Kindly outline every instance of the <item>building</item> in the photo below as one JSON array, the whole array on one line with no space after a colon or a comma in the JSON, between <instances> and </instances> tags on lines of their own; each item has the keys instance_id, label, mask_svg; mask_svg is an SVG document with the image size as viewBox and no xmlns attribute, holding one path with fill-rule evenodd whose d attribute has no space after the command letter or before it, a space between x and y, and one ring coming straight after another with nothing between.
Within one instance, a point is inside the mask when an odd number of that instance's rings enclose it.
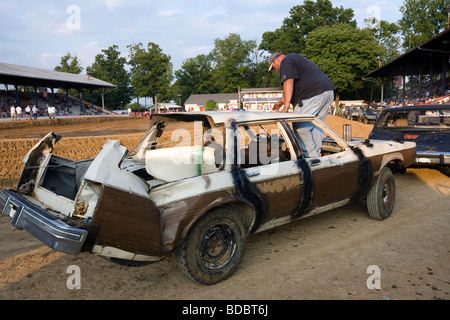
<instances>
[{"instance_id":1,"label":"building","mask_svg":"<svg viewBox=\"0 0 450 320\"><path fill-rule=\"evenodd\" d=\"M381 100L387 101L406 102L407 98L411 101L420 103L434 96L439 97L445 96L450 93L449 77L448 73L449 65L450 39L450 28L449 28L434 36L420 45L399 56L393 60L381 66L368 74L363 78L376 78L382 83L382 95Z\"/></svg>"},{"instance_id":2,"label":"building","mask_svg":"<svg viewBox=\"0 0 450 320\"><path fill-rule=\"evenodd\" d=\"M0 62L0 84L3 84L3 89L0 96L0 107L9 102L24 106L29 103L34 104L38 107L44 107L46 103L54 107L58 100L64 100L65 107L61 104L58 106L67 110L72 110L77 114L85 111L85 105L91 104L91 109L94 110L93 96L92 94L93 90L100 90L103 96L107 90L115 90L117 86L95 78L88 74L85 75L62 72L9 64ZM71 103L77 98L69 96L68 89L77 89L80 93L78 100L78 108ZM91 102L82 101L81 92L88 89L91 93ZM20 87L25 91L25 87L32 87L34 92L34 100L32 96L33 93L21 92ZM54 92L54 89L63 89L66 97L62 97ZM102 103L101 108L96 106L95 108L104 112L109 112ZM13 86L14 90L10 92L9 86ZM49 96L47 88L51 90Z\"/></svg>"},{"instance_id":3,"label":"building","mask_svg":"<svg viewBox=\"0 0 450 320\"><path fill-rule=\"evenodd\" d=\"M239 108L239 95L236 91L236 93L216 94L192 94L185 103L185 111L205 111L206 104L209 100L213 100L217 105L217 110L231 110Z\"/></svg>"},{"instance_id":4,"label":"building","mask_svg":"<svg viewBox=\"0 0 450 320\"><path fill-rule=\"evenodd\" d=\"M251 88L247 89L242 89L241 94L242 94L243 104L244 109L249 110L270 110L274 104L282 98L283 92L282 88Z\"/></svg>"},{"instance_id":5,"label":"building","mask_svg":"<svg viewBox=\"0 0 450 320\"><path fill-rule=\"evenodd\" d=\"M280 100L283 94L283 90L280 88L246 88L248 89L243 89L239 92L235 93L221 94L192 94L185 103L185 107L186 111L204 111L206 103L210 100L216 101L218 111L219 110L233 110L242 107L246 110L257 111L261 111L270 110L275 103Z\"/></svg>"}]
</instances>

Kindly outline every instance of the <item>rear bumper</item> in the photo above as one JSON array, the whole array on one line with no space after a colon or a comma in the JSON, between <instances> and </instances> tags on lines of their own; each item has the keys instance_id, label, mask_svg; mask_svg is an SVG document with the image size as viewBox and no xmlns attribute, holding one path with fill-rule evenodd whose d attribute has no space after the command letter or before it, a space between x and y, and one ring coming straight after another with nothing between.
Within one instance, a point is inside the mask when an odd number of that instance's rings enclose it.
<instances>
[{"instance_id":1,"label":"rear bumper","mask_svg":"<svg viewBox=\"0 0 450 320\"><path fill-rule=\"evenodd\" d=\"M417 153L414 165L417 166L450 166L450 152L440 153L423 152L417 151Z\"/></svg>"},{"instance_id":2,"label":"rear bumper","mask_svg":"<svg viewBox=\"0 0 450 320\"><path fill-rule=\"evenodd\" d=\"M27 198L20 194L11 190L4 189L0 189L0 205L3 215L11 217L11 223L16 229L25 230L34 236L48 246L58 251L70 254L76 254L80 252L88 234L86 230L73 227L57 218L30 202Z\"/></svg>"}]
</instances>

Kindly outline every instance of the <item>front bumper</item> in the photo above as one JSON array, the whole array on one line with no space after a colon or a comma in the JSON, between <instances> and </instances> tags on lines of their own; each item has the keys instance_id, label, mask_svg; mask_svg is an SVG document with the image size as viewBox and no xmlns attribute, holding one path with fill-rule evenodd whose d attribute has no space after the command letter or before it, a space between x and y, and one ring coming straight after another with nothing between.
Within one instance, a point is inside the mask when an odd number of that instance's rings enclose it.
<instances>
[{"instance_id":1,"label":"front bumper","mask_svg":"<svg viewBox=\"0 0 450 320\"><path fill-rule=\"evenodd\" d=\"M26 197L14 191L5 189L0 189L0 206L3 214L11 218L11 224L16 228L20 230L25 230L34 236L48 246L58 251L70 254L79 254L88 234L87 230L76 228L69 225L63 221L55 217L29 201Z\"/></svg>"}]
</instances>

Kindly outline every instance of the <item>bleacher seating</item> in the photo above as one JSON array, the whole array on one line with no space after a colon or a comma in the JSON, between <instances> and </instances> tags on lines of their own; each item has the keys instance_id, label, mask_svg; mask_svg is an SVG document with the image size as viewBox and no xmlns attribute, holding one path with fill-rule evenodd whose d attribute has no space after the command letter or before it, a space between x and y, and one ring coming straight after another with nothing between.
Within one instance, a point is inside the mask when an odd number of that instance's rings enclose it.
<instances>
[{"instance_id":1,"label":"bleacher seating","mask_svg":"<svg viewBox=\"0 0 450 320\"><path fill-rule=\"evenodd\" d=\"M92 110L91 102L89 101L82 100L83 110L80 107L80 101L78 97L69 95L69 108L67 108L66 95L62 93L55 93L54 96L55 106L57 110L57 115L90 115L102 113L107 114L111 112L100 107L101 106L94 105L94 110ZM17 99L15 90L0 90L0 117L9 117L10 107L12 104L16 104ZM46 98L42 92L39 92L37 99L37 105L39 109L39 116L47 116L47 105L52 105L52 94L48 92ZM23 110L28 105L32 105L36 104L35 92L24 92L18 91L19 101Z\"/></svg>"}]
</instances>

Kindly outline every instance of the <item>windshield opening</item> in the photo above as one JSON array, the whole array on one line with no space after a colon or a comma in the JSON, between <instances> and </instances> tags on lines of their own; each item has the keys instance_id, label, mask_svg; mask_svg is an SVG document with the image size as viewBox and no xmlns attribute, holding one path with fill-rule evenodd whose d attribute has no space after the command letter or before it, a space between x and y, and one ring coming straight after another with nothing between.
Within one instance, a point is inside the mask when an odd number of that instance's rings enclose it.
<instances>
[{"instance_id":1,"label":"windshield opening","mask_svg":"<svg viewBox=\"0 0 450 320\"><path fill-rule=\"evenodd\" d=\"M416 128L443 127L450 127L450 110L422 110L398 111L392 110L394 111L387 112L380 120L377 127L412 127Z\"/></svg>"}]
</instances>

